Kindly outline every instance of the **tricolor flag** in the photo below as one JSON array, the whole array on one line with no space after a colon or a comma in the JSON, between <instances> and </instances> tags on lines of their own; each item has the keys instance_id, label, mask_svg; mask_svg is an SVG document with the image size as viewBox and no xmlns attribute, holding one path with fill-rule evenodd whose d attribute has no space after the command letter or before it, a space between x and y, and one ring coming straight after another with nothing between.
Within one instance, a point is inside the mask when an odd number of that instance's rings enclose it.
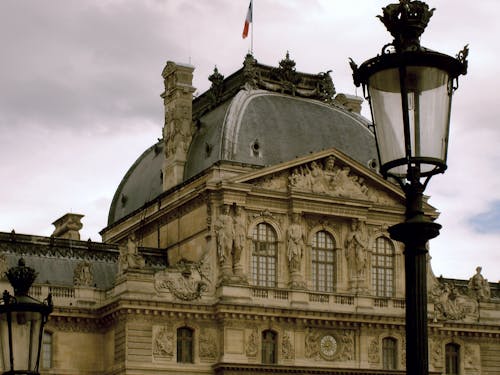
<instances>
[{"instance_id":1,"label":"tricolor flag","mask_svg":"<svg viewBox=\"0 0 500 375\"><path fill-rule=\"evenodd\" d=\"M253 0L250 0L250 2L246 16L244 27L242 34L242 38L244 39L248 36L249 26L250 28L250 23L252 23L252 19L253 7L252 2L253 4Z\"/></svg>"}]
</instances>

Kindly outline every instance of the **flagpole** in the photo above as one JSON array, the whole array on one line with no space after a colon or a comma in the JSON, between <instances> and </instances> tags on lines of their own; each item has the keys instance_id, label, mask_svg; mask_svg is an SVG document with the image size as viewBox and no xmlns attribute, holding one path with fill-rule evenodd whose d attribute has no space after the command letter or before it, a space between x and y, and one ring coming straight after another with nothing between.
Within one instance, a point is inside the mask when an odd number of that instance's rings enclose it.
<instances>
[{"instance_id":1,"label":"flagpole","mask_svg":"<svg viewBox=\"0 0 500 375\"><path fill-rule=\"evenodd\" d=\"M253 47L254 29L254 21L253 16L254 18L253 4L254 0L251 0L251 4L252 10L251 8L252 15L251 32L251 45L250 52L253 57Z\"/></svg>"}]
</instances>

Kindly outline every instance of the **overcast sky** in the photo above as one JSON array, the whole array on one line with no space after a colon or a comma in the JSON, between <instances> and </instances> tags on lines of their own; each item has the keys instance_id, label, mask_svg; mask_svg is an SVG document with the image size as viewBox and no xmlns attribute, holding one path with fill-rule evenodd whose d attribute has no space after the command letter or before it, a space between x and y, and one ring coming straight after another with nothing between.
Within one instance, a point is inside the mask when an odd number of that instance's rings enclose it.
<instances>
[{"instance_id":1,"label":"overcast sky","mask_svg":"<svg viewBox=\"0 0 500 375\"><path fill-rule=\"evenodd\" d=\"M215 65L226 77L239 68L251 44L240 37L249 0L47 0L43 1L1 0L0 5L0 158L0 231L46 235L53 232L52 222L67 212L83 213L82 239L100 240L99 231L106 225L109 206L115 190L127 170L142 152L160 137L163 121L161 72L167 60L190 63L196 67L194 83L200 94L209 87L208 77ZM447 172L432 179L426 193L431 196L430 202L440 211L441 236L431 242L432 267L435 273L446 277L469 278L477 265L483 265L483 275L491 281L500 281L500 132L497 125L498 100L495 93L500 74L500 50L498 46L500 3L496 0L467 1L463 0L428 0L429 6L437 8L422 39L422 45L454 56L466 44L470 44L469 74L463 77L454 98ZM275 65L289 52L299 71L317 73L330 70L337 92L355 93L348 61L350 56L359 64L379 53L382 46L393 40L376 17L390 1L368 0L254 0L254 56L261 63Z\"/></svg>"}]
</instances>

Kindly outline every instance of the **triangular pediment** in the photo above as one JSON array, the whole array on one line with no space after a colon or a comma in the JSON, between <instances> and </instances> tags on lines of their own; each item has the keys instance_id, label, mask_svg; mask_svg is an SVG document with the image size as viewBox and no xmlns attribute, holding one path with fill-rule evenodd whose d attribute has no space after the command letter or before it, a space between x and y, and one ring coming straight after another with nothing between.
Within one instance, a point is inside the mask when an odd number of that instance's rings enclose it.
<instances>
[{"instance_id":1,"label":"triangular pediment","mask_svg":"<svg viewBox=\"0 0 500 375\"><path fill-rule=\"evenodd\" d=\"M333 197L368 201L383 205L401 205L404 201L404 194L398 186L385 180L374 171L366 166L362 165L336 149L329 149L284 163L264 168L258 171L245 174L232 178L230 182L249 184L257 188L278 192L300 192Z\"/></svg>"}]
</instances>

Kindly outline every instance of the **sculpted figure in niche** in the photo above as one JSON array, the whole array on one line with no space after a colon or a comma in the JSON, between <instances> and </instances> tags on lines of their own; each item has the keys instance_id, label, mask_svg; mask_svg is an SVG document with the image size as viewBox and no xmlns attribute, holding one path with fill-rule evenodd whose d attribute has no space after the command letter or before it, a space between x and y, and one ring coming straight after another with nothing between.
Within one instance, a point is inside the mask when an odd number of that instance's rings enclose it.
<instances>
[{"instance_id":1,"label":"sculpted figure in niche","mask_svg":"<svg viewBox=\"0 0 500 375\"><path fill-rule=\"evenodd\" d=\"M120 248L119 269L119 273L122 273L129 269L140 269L145 267L145 260L138 252L137 242L134 232L128 238L125 246L121 246Z\"/></svg>"},{"instance_id":2,"label":"sculpted figure in niche","mask_svg":"<svg viewBox=\"0 0 500 375\"><path fill-rule=\"evenodd\" d=\"M216 235L217 247L217 251L219 258L219 262L221 266L231 267L231 257L233 245L234 237L234 227L233 218L229 214L229 205L223 205L221 213L214 224Z\"/></svg>"},{"instance_id":3,"label":"sculpted figure in niche","mask_svg":"<svg viewBox=\"0 0 500 375\"><path fill-rule=\"evenodd\" d=\"M470 294L478 300L485 300L490 298L491 293L489 284L487 280L481 275L482 267L478 266L476 269L476 274L469 279L468 287Z\"/></svg>"},{"instance_id":4,"label":"sculpted figure in niche","mask_svg":"<svg viewBox=\"0 0 500 375\"><path fill-rule=\"evenodd\" d=\"M362 223L361 221L354 219L351 223L351 229L347 236L346 243L346 256L348 261L348 265L352 275L359 277L364 277L367 264L367 246Z\"/></svg>"},{"instance_id":5,"label":"sculpted figure in niche","mask_svg":"<svg viewBox=\"0 0 500 375\"><path fill-rule=\"evenodd\" d=\"M303 256L304 250L304 236L302 227L300 223L300 214L293 214L292 218L293 222L288 228L287 254L289 265L290 272L300 272L301 266L301 261Z\"/></svg>"},{"instance_id":6,"label":"sculpted figure in niche","mask_svg":"<svg viewBox=\"0 0 500 375\"><path fill-rule=\"evenodd\" d=\"M234 239L233 262L233 267L236 273L241 272L241 266L240 261L242 252L244 248L246 239L246 227L245 216L244 212L242 208L238 206L236 209L236 215L234 219Z\"/></svg>"}]
</instances>

